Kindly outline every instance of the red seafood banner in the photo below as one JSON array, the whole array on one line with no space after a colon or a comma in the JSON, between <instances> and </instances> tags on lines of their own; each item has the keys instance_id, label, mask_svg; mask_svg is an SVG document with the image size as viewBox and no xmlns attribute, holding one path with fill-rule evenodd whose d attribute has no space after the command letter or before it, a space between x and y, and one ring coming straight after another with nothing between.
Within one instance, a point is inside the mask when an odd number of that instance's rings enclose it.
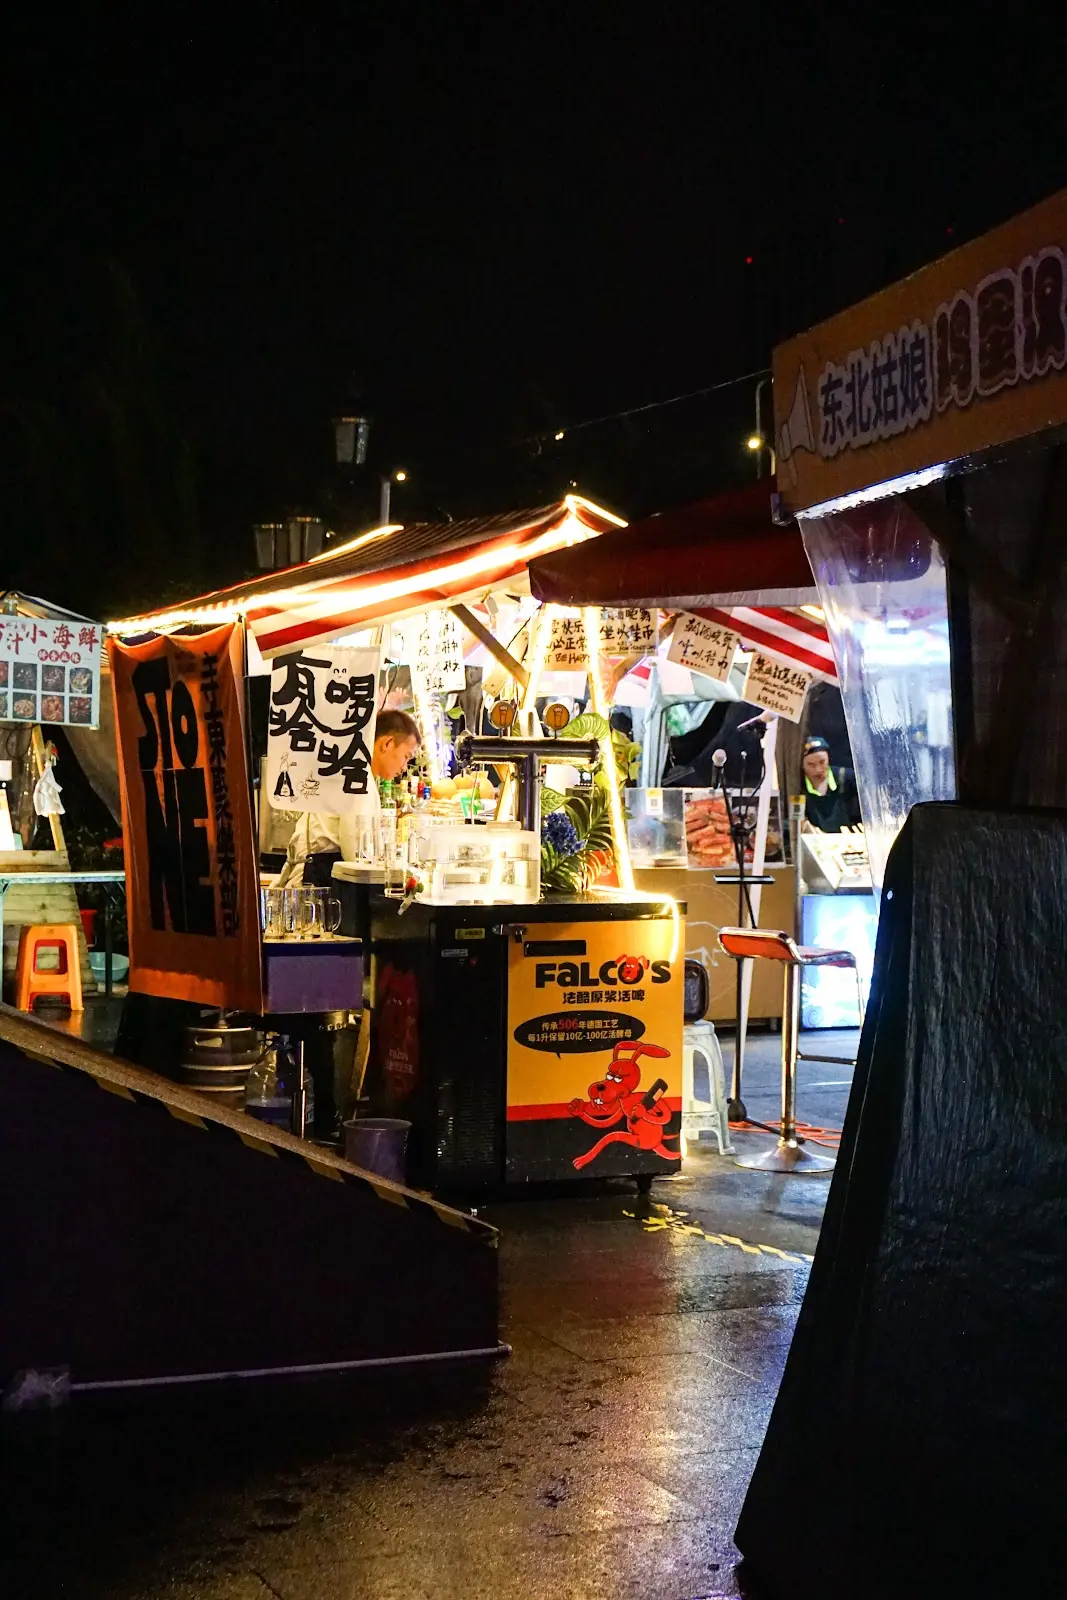
<instances>
[{"instance_id":1,"label":"red seafood banner","mask_svg":"<svg viewBox=\"0 0 1067 1600\"><path fill-rule=\"evenodd\" d=\"M130 940L130 988L134 991L258 1013L262 1010L261 946L258 907L258 873L242 712L243 667L240 626L229 624L195 637L158 636L133 646L109 639L108 648L115 704L123 809L123 830Z\"/></svg>"}]
</instances>

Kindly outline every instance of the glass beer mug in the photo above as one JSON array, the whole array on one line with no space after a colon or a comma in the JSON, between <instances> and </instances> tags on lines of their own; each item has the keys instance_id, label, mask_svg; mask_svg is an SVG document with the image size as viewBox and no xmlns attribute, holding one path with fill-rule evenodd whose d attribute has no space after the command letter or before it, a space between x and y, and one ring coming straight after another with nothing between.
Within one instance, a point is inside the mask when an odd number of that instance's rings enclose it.
<instances>
[{"instance_id":1,"label":"glass beer mug","mask_svg":"<svg viewBox=\"0 0 1067 1600\"><path fill-rule=\"evenodd\" d=\"M280 938L285 936L284 900L285 890L278 888L263 888L261 892L261 925L264 938Z\"/></svg>"},{"instance_id":2,"label":"glass beer mug","mask_svg":"<svg viewBox=\"0 0 1067 1600\"><path fill-rule=\"evenodd\" d=\"M303 890L305 897L303 927L305 935L314 938L336 934L339 928L342 913L341 902L326 888L318 887Z\"/></svg>"}]
</instances>

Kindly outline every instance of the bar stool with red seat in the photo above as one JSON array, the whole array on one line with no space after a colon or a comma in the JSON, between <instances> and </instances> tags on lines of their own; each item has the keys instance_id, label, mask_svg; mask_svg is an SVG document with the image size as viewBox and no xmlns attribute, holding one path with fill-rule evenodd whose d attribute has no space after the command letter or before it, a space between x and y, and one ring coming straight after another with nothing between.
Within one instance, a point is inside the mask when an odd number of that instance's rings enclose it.
<instances>
[{"instance_id":1,"label":"bar stool with red seat","mask_svg":"<svg viewBox=\"0 0 1067 1600\"><path fill-rule=\"evenodd\" d=\"M24 1011L33 1011L36 1000L43 998L62 1000L74 1011L82 1011L83 1007L77 928L71 924L38 924L26 926L21 930L16 970L15 1001L17 1008ZM39 961L40 952L53 949L57 954L56 967L40 967Z\"/></svg>"},{"instance_id":2,"label":"bar stool with red seat","mask_svg":"<svg viewBox=\"0 0 1067 1600\"><path fill-rule=\"evenodd\" d=\"M719 944L726 953L736 959L766 959L779 961L784 968L782 1031L782 1106L779 1142L775 1148L760 1155L737 1157L735 1164L748 1169L805 1174L832 1171L836 1158L810 1151L797 1133L796 1114L796 1067L798 1051L801 975L803 967L820 966L856 969L856 958L850 951L800 946L784 931L754 928L723 927L718 933Z\"/></svg>"}]
</instances>

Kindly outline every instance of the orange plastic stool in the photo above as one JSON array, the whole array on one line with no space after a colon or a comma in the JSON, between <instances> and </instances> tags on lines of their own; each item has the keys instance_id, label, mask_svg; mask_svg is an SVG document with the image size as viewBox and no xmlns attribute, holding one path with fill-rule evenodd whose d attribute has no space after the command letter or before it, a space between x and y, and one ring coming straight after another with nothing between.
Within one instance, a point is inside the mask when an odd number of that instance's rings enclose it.
<instances>
[{"instance_id":1,"label":"orange plastic stool","mask_svg":"<svg viewBox=\"0 0 1067 1600\"><path fill-rule=\"evenodd\" d=\"M27 925L21 931L16 971L15 1002L17 1009L31 1012L40 997L63 999L73 1012L83 1010L78 938L78 929L69 923L48 925ZM56 969L42 968L37 964L41 950L55 950L59 955Z\"/></svg>"}]
</instances>

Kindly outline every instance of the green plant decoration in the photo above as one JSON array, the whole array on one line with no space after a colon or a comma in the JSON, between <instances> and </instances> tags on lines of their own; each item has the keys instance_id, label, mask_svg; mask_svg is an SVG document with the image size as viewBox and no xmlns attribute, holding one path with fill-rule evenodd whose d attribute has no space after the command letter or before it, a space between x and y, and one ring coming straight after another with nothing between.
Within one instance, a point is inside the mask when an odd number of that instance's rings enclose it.
<instances>
[{"instance_id":1,"label":"green plant decoration","mask_svg":"<svg viewBox=\"0 0 1067 1600\"><path fill-rule=\"evenodd\" d=\"M603 740L607 738L610 730L607 720L595 712L585 712L573 719L557 736L561 740L573 739L578 740Z\"/></svg>"},{"instance_id":2,"label":"green plant decoration","mask_svg":"<svg viewBox=\"0 0 1067 1600\"><path fill-rule=\"evenodd\" d=\"M614 857L608 797L605 789L597 785L582 795L566 798L547 815L542 827L541 876L542 889L579 893L588 889L613 865Z\"/></svg>"},{"instance_id":3,"label":"green plant decoration","mask_svg":"<svg viewBox=\"0 0 1067 1600\"><path fill-rule=\"evenodd\" d=\"M622 782L637 782L640 775L640 765L642 745L633 741L620 729L611 730L612 746L618 773Z\"/></svg>"}]
</instances>

